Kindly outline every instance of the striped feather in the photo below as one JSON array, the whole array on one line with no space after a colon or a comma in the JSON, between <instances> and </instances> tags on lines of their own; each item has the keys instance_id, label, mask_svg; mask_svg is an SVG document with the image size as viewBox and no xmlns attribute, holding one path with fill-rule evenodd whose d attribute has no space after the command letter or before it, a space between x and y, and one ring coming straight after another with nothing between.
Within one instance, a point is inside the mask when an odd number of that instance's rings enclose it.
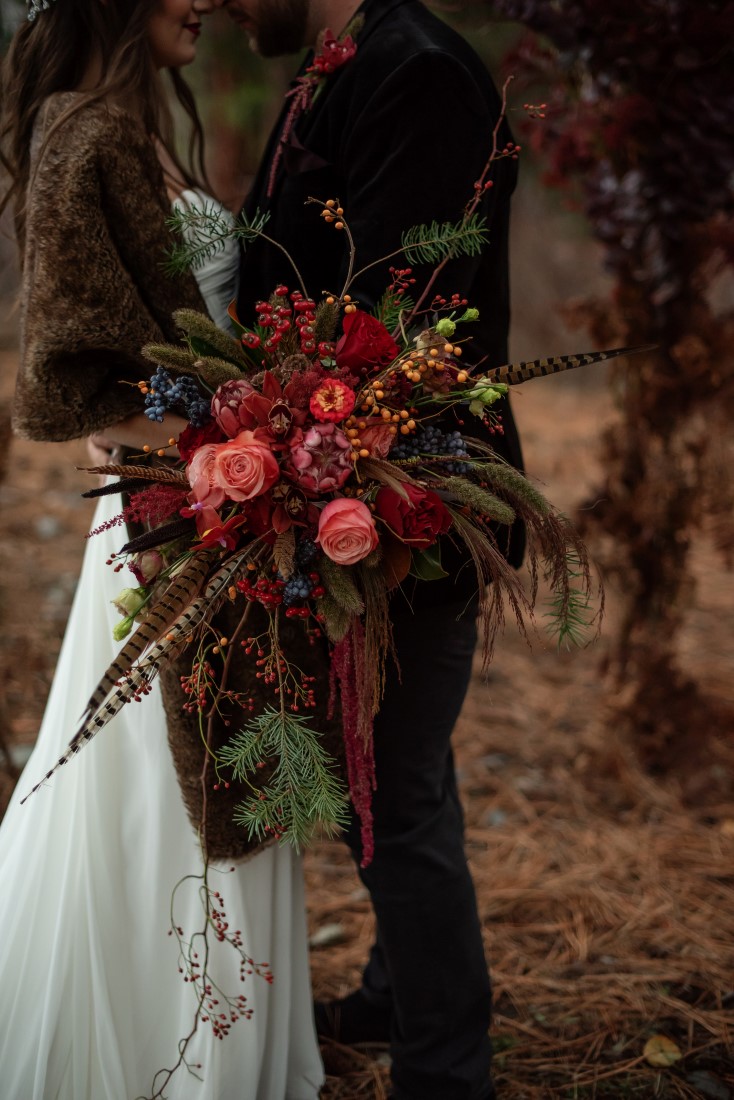
<instances>
[{"instance_id":1,"label":"striped feather","mask_svg":"<svg viewBox=\"0 0 734 1100\"><path fill-rule=\"evenodd\" d=\"M118 685L110 698L105 703L101 710L88 719L72 739L64 752L54 765L21 801L21 805L44 785L56 772L73 758L135 695L138 690L154 678L157 668L150 667L144 670L134 670L124 682Z\"/></svg>"},{"instance_id":2,"label":"striped feather","mask_svg":"<svg viewBox=\"0 0 734 1100\"><path fill-rule=\"evenodd\" d=\"M634 354L654 349L656 345L641 345L641 346L617 348L600 351L526 361L505 365L486 373L486 380L492 383L503 383L509 385L519 384L537 377L542 377L613 359L620 356Z\"/></svg>"},{"instance_id":3,"label":"striped feather","mask_svg":"<svg viewBox=\"0 0 734 1100\"><path fill-rule=\"evenodd\" d=\"M168 627L197 595L211 566L211 558L208 554L193 555L168 587L110 665L92 695L83 713L82 720L97 711L118 681L129 674L133 666L148 648Z\"/></svg>"},{"instance_id":4,"label":"striped feather","mask_svg":"<svg viewBox=\"0 0 734 1100\"><path fill-rule=\"evenodd\" d=\"M209 580L201 596L190 603L175 621L168 624L164 634L145 656L139 667L147 667L148 663L158 664L169 650L196 630L201 623L215 614L222 602L231 583L243 569L250 550L246 549L231 557Z\"/></svg>"},{"instance_id":5,"label":"striped feather","mask_svg":"<svg viewBox=\"0 0 734 1100\"><path fill-rule=\"evenodd\" d=\"M162 598L123 650L142 654L153 639L156 643L135 666L128 657L124 668L119 656L106 673L93 695L82 719L82 725L56 763L22 800L24 802L80 751L146 684L151 684L159 670L160 663L171 649L190 635L205 618L212 615L225 597L229 585L243 569L250 551L246 548L230 559L210 577L202 594L191 600L191 585L197 580L200 587L212 558L204 553L193 558L164 594ZM148 625L164 600L170 609L178 606L181 600L188 601L172 622L167 615L160 616L158 634L144 643L140 638L132 650L131 645ZM171 595L174 588L179 589L174 600ZM188 576L189 586L187 593L185 572Z\"/></svg>"},{"instance_id":6,"label":"striped feather","mask_svg":"<svg viewBox=\"0 0 734 1100\"><path fill-rule=\"evenodd\" d=\"M168 467L155 467L140 465L111 464L91 467L80 467L76 468L89 473L140 479L148 481L154 481L167 484L179 485L188 489L190 485L185 473Z\"/></svg>"}]
</instances>

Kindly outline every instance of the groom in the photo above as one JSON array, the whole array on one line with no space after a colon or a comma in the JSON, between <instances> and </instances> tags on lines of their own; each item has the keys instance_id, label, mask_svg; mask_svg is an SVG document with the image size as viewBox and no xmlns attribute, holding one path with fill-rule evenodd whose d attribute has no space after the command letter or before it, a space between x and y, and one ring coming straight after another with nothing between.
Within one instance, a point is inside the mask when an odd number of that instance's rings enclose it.
<instances>
[{"instance_id":1,"label":"groom","mask_svg":"<svg viewBox=\"0 0 734 1100\"><path fill-rule=\"evenodd\" d=\"M491 1100L490 988L475 897L463 849L463 824L449 739L468 686L476 640L477 595L473 569L450 545L443 550L450 577L395 594L390 608L401 675L391 669L374 733L378 790L374 796L375 853L371 865L360 872L376 913L377 935L360 988L342 1001L316 1007L319 1032L343 1042L391 1041L393 1096L399 1100ZM267 232L291 253L312 295L339 288L346 261L344 236L325 225L314 207L304 205L309 196L340 201L353 234L360 268L400 246L401 232L422 222L459 220L488 158L502 103L485 69L466 42L414 0L295 0L223 0L228 12L262 56L272 57L315 45L325 27L338 36L357 14L356 53L324 79L311 105L294 117L288 100L268 145L246 209L270 212ZM488 369L506 362L509 297L507 260L509 203L517 169L509 157L496 165L482 211L490 220L490 243L481 257L450 263L435 290L449 297L455 290L481 311L481 321L472 327L471 355ZM292 286L293 275L281 252L259 239L242 257L240 313L243 318L281 282ZM387 264L371 269L353 290L361 306L370 309L391 281ZM502 411L505 434L491 438L494 448L517 467L521 464L520 446L508 405ZM516 528L502 550L515 566L522 558L523 531ZM346 835L358 864L361 855L358 823ZM416 267L417 292L431 273ZM500 148L511 139L503 124Z\"/></svg>"}]
</instances>

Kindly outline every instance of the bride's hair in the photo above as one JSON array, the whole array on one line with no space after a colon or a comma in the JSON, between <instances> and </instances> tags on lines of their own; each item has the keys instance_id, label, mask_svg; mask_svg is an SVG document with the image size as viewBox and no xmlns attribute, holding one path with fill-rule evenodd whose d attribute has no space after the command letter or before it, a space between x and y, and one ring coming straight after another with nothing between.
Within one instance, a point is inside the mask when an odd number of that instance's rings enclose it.
<instances>
[{"instance_id":1,"label":"bride's hair","mask_svg":"<svg viewBox=\"0 0 734 1100\"><path fill-rule=\"evenodd\" d=\"M52 93L77 90L90 71L99 72L99 81L93 88L84 90L56 120L53 131L83 107L100 100L117 101L138 111L148 132L162 141L187 185L194 186L206 178L203 162L203 134L193 95L178 70L169 70L175 96L192 125L187 167L181 163L175 152L173 119L163 82L154 64L148 38L147 23L159 0L57 0L17 30L2 66L0 101L0 161L10 179L4 194L0 193L0 213L13 202L18 243L23 248L25 224L25 198L29 181L31 138L37 115L45 99Z\"/></svg>"}]
</instances>

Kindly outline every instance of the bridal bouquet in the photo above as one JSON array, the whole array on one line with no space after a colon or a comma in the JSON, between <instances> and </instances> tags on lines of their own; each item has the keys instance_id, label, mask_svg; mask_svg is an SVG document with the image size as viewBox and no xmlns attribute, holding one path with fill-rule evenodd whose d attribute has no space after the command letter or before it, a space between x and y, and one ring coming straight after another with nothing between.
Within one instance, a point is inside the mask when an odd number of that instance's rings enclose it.
<instances>
[{"instance_id":1,"label":"bridal bouquet","mask_svg":"<svg viewBox=\"0 0 734 1100\"><path fill-rule=\"evenodd\" d=\"M145 525L117 554L118 569L127 562L138 583L121 593L119 639L135 629L91 697L81 727L57 767L79 750L124 704L145 694L162 663L192 644L195 657L183 684L185 707L199 715L206 745L206 719L226 698L237 704L239 719L227 745L211 748L214 786L240 781L243 795L236 817L253 838L306 843L317 822L330 829L345 820L346 790L310 716L318 690L330 690L330 710L340 712L349 794L361 821L365 864L371 857L372 728L391 651L390 596L411 575L426 585L446 576L441 554L448 542L462 547L476 570L486 661L507 602L521 625L534 606L540 572L554 590L554 614L560 638L572 637L588 617L591 582L586 552L572 528L526 477L495 455L490 440L503 429L496 405L513 383L622 354L625 349L508 365L485 373L471 368L471 326L479 314L459 296L412 299L412 268L392 268L392 282L372 313L360 308L349 292L358 277L348 223L337 199L318 204L327 225L345 232L351 252L350 276L342 290L315 302L304 287L277 286L269 300L256 303L254 325L243 325L231 306L233 336L196 311L179 311L182 346L149 346L144 352L157 369L140 387L150 419L161 421L169 409L185 415L189 424L176 441L180 462L143 462L102 468L121 480L89 493L125 492L129 501L118 519ZM403 263L434 262L477 251L486 239L482 220L471 216L457 225L420 226L403 235ZM303 672L282 640L284 620L297 620L316 643L329 649L330 687ZM179 214L191 229L178 261L190 265L232 231L212 209ZM530 591L524 589L501 551L515 520L523 521L529 533ZM241 697L226 684L230 655L236 646L252 657L264 695ZM218 633L216 614L226 602L241 610L238 627L229 638ZM246 240L265 233L265 219L238 222L234 231ZM268 782L252 787L247 778L267 766ZM264 629L247 632L254 617Z\"/></svg>"}]
</instances>

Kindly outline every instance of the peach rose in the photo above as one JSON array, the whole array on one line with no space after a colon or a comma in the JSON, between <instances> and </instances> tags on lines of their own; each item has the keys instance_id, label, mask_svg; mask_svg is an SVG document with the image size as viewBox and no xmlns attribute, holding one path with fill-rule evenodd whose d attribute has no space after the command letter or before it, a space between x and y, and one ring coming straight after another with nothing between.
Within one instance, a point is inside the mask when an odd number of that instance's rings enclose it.
<instances>
[{"instance_id":1,"label":"peach rose","mask_svg":"<svg viewBox=\"0 0 734 1100\"><path fill-rule=\"evenodd\" d=\"M352 498L339 498L329 502L320 514L316 541L320 544L326 556L338 564L351 565L364 558L377 547L379 539L371 512L365 504Z\"/></svg>"},{"instance_id":2,"label":"peach rose","mask_svg":"<svg viewBox=\"0 0 734 1100\"><path fill-rule=\"evenodd\" d=\"M213 478L214 484L222 489L228 499L235 501L249 500L260 495L266 491L278 480L280 471L277 459L267 445L257 440L253 431L244 430L228 443L216 446Z\"/></svg>"},{"instance_id":3,"label":"peach rose","mask_svg":"<svg viewBox=\"0 0 734 1100\"><path fill-rule=\"evenodd\" d=\"M212 508L219 508L226 498L224 490L214 482L215 463L220 444L206 444L197 449L186 468L188 479L192 489L192 493L189 498L190 502L207 505Z\"/></svg>"}]
</instances>

